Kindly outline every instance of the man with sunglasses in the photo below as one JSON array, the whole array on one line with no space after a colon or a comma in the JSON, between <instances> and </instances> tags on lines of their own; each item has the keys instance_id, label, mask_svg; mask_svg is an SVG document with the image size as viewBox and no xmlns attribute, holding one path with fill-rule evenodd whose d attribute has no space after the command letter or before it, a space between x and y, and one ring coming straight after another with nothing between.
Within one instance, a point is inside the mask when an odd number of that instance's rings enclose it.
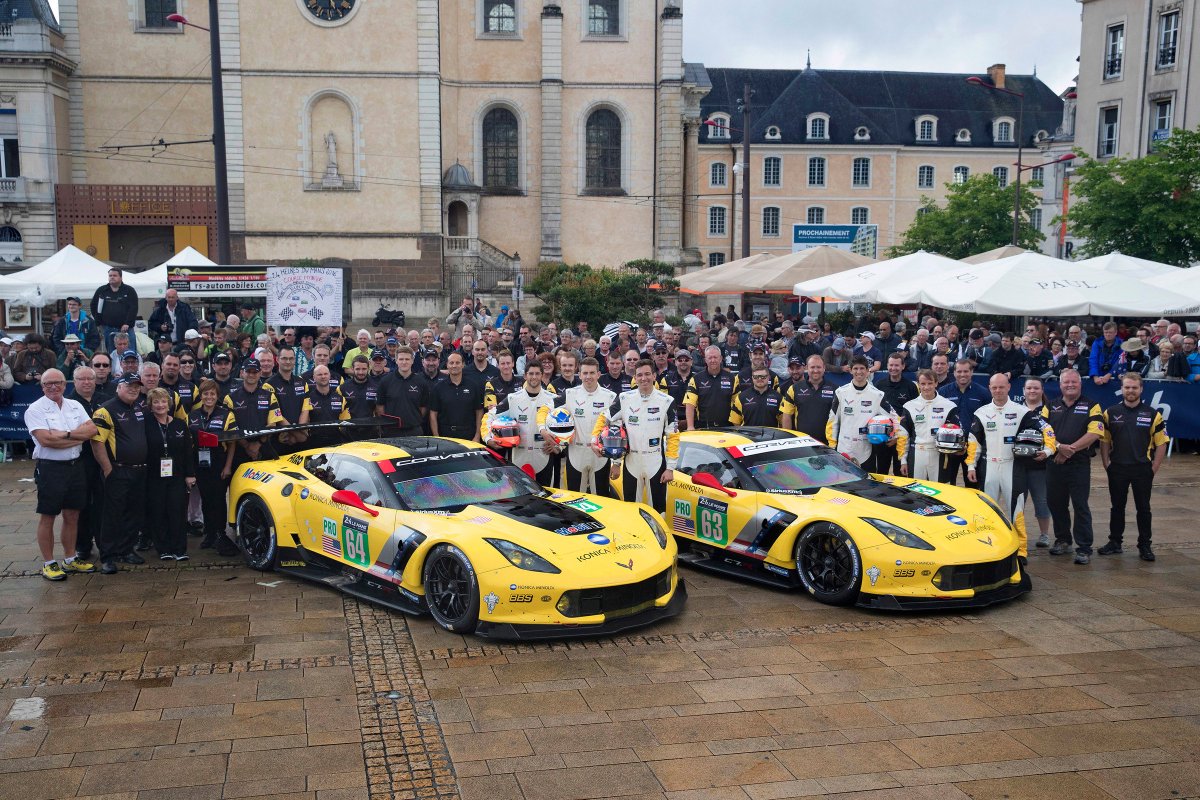
<instances>
[{"instance_id":1,"label":"man with sunglasses","mask_svg":"<svg viewBox=\"0 0 1200 800\"><path fill-rule=\"evenodd\" d=\"M750 375L750 386L741 387L733 396L728 423L739 426L762 426L775 427L779 425L779 416L782 397L772 386L772 374L764 364L752 368Z\"/></svg>"},{"instance_id":2,"label":"man with sunglasses","mask_svg":"<svg viewBox=\"0 0 1200 800\"><path fill-rule=\"evenodd\" d=\"M199 399L196 395L196 385L189 379L182 376L182 356L170 352L162 357L160 385L164 388L178 396L181 407L186 413L190 412ZM189 359L194 366L195 360L193 355L185 354L184 357Z\"/></svg>"},{"instance_id":3,"label":"man with sunglasses","mask_svg":"<svg viewBox=\"0 0 1200 800\"><path fill-rule=\"evenodd\" d=\"M105 353L98 353L92 357L91 365L95 373L95 392L97 405L102 404L116 396L116 381L112 375L112 366L111 357Z\"/></svg>"}]
</instances>

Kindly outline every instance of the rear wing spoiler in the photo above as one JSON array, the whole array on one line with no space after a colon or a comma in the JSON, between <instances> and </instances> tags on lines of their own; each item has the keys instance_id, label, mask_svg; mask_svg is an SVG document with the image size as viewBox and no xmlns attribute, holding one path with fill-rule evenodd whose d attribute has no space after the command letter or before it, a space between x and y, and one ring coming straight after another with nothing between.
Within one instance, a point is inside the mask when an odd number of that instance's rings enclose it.
<instances>
[{"instance_id":1,"label":"rear wing spoiler","mask_svg":"<svg viewBox=\"0 0 1200 800\"><path fill-rule=\"evenodd\" d=\"M251 431L234 430L217 433L202 430L198 434L198 445L204 447L214 447L224 443L258 439L294 432L323 431L340 431L348 434L353 431L371 429L377 431L384 427L399 423L399 418L385 415L384 416L302 425L298 424Z\"/></svg>"}]
</instances>

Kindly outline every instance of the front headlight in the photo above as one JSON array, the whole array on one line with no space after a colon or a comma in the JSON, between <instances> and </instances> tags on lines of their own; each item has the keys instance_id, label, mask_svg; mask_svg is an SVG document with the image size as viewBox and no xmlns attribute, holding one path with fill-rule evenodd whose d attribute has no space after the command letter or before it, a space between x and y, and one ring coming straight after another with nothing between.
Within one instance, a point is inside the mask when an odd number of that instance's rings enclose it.
<instances>
[{"instance_id":1,"label":"front headlight","mask_svg":"<svg viewBox=\"0 0 1200 800\"><path fill-rule=\"evenodd\" d=\"M638 509L641 516L653 533L661 548L665 550L667 546L668 538L668 534L658 522L653 515L643 509Z\"/></svg>"},{"instance_id":2,"label":"front headlight","mask_svg":"<svg viewBox=\"0 0 1200 800\"><path fill-rule=\"evenodd\" d=\"M557 574L562 571L545 559L527 549L506 540L485 538L488 543L496 549L513 565L521 569L537 572Z\"/></svg>"},{"instance_id":3,"label":"front headlight","mask_svg":"<svg viewBox=\"0 0 1200 800\"><path fill-rule=\"evenodd\" d=\"M898 526L883 520L872 518L861 518L871 525L893 543L903 547L931 551L935 548L918 536Z\"/></svg>"},{"instance_id":4,"label":"front headlight","mask_svg":"<svg viewBox=\"0 0 1200 800\"><path fill-rule=\"evenodd\" d=\"M1012 529L1012 522L1008 516L1001 509L988 495L980 491L978 492L979 498L997 514L1002 521L1004 521L1008 528Z\"/></svg>"}]
</instances>

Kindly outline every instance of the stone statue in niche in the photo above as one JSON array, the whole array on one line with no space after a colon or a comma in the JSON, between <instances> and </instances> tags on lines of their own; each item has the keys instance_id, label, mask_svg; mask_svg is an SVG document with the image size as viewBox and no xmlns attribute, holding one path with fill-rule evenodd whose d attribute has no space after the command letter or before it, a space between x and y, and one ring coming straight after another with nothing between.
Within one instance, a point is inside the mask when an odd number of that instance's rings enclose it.
<instances>
[{"instance_id":1,"label":"stone statue in niche","mask_svg":"<svg viewBox=\"0 0 1200 800\"><path fill-rule=\"evenodd\" d=\"M327 155L327 163L322 180L322 188L343 188L343 179L338 170L337 155L337 140L333 131L329 131L324 138Z\"/></svg>"}]
</instances>

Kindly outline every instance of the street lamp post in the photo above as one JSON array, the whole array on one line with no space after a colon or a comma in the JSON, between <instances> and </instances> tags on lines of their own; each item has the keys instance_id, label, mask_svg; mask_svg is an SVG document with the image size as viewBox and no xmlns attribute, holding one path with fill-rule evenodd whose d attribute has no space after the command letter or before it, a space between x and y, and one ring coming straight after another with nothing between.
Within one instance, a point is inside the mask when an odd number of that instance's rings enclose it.
<instances>
[{"instance_id":1,"label":"street lamp post","mask_svg":"<svg viewBox=\"0 0 1200 800\"><path fill-rule=\"evenodd\" d=\"M228 177L222 79L221 51L217 0L208 0L210 24L208 28L191 23L182 14L172 14L167 16L168 21L208 32L210 41L214 159L217 229L217 260L219 264L226 265L231 263L229 198L228 193Z\"/></svg>"},{"instance_id":2,"label":"street lamp post","mask_svg":"<svg viewBox=\"0 0 1200 800\"><path fill-rule=\"evenodd\" d=\"M967 83L992 91L998 92L1018 98L1018 115L1016 135L1017 143L1017 172L1014 197L1013 223L1011 244L1018 245L1019 241L1019 233L1021 182L1023 147L1023 125L1024 93L991 84L976 76L971 76L966 79Z\"/></svg>"}]
</instances>

